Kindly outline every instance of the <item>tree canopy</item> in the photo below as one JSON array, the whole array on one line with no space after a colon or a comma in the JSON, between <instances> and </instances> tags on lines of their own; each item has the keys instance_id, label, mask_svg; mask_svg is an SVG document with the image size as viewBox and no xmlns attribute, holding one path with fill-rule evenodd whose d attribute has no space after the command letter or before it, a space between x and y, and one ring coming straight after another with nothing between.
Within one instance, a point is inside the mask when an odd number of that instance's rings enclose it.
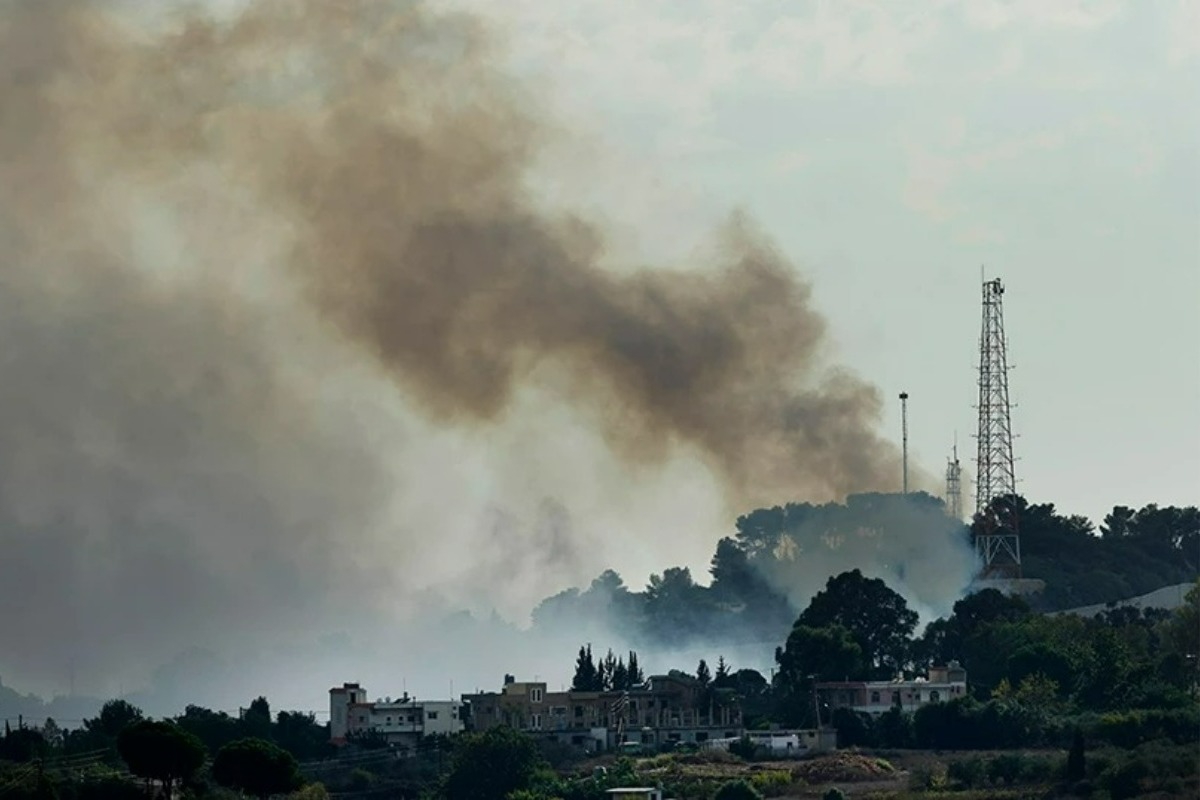
<instances>
[{"instance_id":1,"label":"tree canopy","mask_svg":"<svg viewBox=\"0 0 1200 800\"><path fill-rule=\"evenodd\" d=\"M198 738L170 722L154 721L141 719L124 727L118 736L117 745L119 754L133 774L146 779L162 781L168 800L174 788L193 777L205 763L206 749Z\"/></svg>"},{"instance_id":2,"label":"tree canopy","mask_svg":"<svg viewBox=\"0 0 1200 800\"><path fill-rule=\"evenodd\" d=\"M508 728L500 727L483 732L465 735L460 738L454 752L450 769L443 786L446 796L458 800L503 800L514 792L528 788L537 770L543 762L536 743L530 738Z\"/></svg>"},{"instance_id":3,"label":"tree canopy","mask_svg":"<svg viewBox=\"0 0 1200 800\"><path fill-rule=\"evenodd\" d=\"M299 773L297 762L291 754L270 742L255 738L243 738L225 745L218 752L212 764L213 779L220 785L261 798L266 798L276 794L283 794L299 788L303 782Z\"/></svg>"}]
</instances>

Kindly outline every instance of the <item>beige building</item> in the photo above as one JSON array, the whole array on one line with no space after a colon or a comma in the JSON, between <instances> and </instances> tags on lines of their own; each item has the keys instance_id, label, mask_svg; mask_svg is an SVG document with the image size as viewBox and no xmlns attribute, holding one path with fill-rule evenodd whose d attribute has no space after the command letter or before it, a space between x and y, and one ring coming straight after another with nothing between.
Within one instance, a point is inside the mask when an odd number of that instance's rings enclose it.
<instances>
[{"instance_id":1,"label":"beige building","mask_svg":"<svg viewBox=\"0 0 1200 800\"><path fill-rule=\"evenodd\" d=\"M671 744L696 743L740 735L742 726L741 711L732 693L718 691L705 703L704 693L696 679L678 672L651 677L641 686L628 691L586 692L566 691L550 692L544 682L519 682L509 679L501 691L463 695L464 711L469 729L482 730L501 725L595 751L615 748L623 744L637 744L653 748Z\"/></svg>"},{"instance_id":2,"label":"beige building","mask_svg":"<svg viewBox=\"0 0 1200 800\"><path fill-rule=\"evenodd\" d=\"M924 705L965 697L967 693L967 673L956 661L946 666L929 668L927 677L909 681L884 681L828 682L816 684L816 691L823 703L831 709L849 708L857 712L878 716L896 707L905 712L914 711Z\"/></svg>"},{"instance_id":3,"label":"beige building","mask_svg":"<svg viewBox=\"0 0 1200 800\"><path fill-rule=\"evenodd\" d=\"M369 733L379 735L390 744L405 748L414 747L423 736L448 735L461 732L464 728L460 702L449 700L419 700L406 696L400 698L369 701L365 688L356 683L347 683L330 689L330 733L332 742L341 744L358 734Z\"/></svg>"}]
</instances>

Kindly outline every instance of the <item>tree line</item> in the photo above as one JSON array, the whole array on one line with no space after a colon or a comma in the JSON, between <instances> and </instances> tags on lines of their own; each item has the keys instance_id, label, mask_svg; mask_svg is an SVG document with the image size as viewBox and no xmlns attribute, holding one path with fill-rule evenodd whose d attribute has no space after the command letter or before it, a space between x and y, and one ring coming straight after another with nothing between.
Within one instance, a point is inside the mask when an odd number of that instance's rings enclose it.
<instances>
[{"instance_id":1,"label":"tree line","mask_svg":"<svg viewBox=\"0 0 1200 800\"><path fill-rule=\"evenodd\" d=\"M719 540L709 566L710 585L699 584L687 567L670 567L651 576L642 591L631 589L617 572L608 569L583 589L572 588L544 600L532 613L536 627L570 632L598 620L643 650L715 641L733 643L777 640L787 636L798 613L783 590L796 563L822 555L851 562L857 557L896 561L878 556L894 544L918 536L971 545L972 526L949 518L940 499L918 492L907 494L862 494L849 496L845 503L794 503L751 511L737 519L734 535ZM1173 584L1190 582L1200 576L1200 510L1193 506L1115 506L1098 527L1085 517L1060 513L1052 503L1032 504L1020 496L1004 500L1019 519L1024 577L1044 580L1046 590L1028 600L1033 611L1053 611L1119 601ZM844 554L847 541L860 548L853 556Z\"/></svg>"}]
</instances>

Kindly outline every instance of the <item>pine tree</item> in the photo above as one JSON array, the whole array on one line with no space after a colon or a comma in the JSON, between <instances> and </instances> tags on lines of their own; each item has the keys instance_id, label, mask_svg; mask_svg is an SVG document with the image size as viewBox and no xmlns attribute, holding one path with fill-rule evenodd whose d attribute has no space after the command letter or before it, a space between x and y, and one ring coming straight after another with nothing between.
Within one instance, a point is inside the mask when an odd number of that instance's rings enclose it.
<instances>
[{"instance_id":1,"label":"pine tree","mask_svg":"<svg viewBox=\"0 0 1200 800\"><path fill-rule=\"evenodd\" d=\"M628 676L628 681L631 688L642 685L645 680L643 673L639 665L636 651L630 650L627 666Z\"/></svg>"},{"instance_id":2,"label":"pine tree","mask_svg":"<svg viewBox=\"0 0 1200 800\"><path fill-rule=\"evenodd\" d=\"M572 691L586 691L589 687L589 677L587 673L587 654L584 646L580 646L579 652L577 658L574 675L571 687Z\"/></svg>"},{"instance_id":3,"label":"pine tree","mask_svg":"<svg viewBox=\"0 0 1200 800\"><path fill-rule=\"evenodd\" d=\"M730 671L728 665L724 660L723 656L719 656L717 668L714 675L713 681L714 687L724 687L730 682Z\"/></svg>"},{"instance_id":4,"label":"pine tree","mask_svg":"<svg viewBox=\"0 0 1200 800\"><path fill-rule=\"evenodd\" d=\"M618 657L611 677L612 681L612 689L619 691L625 691L630 688L628 671L623 659Z\"/></svg>"},{"instance_id":5,"label":"pine tree","mask_svg":"<svg viewBox=\"0 0 1200 800\"><path fill-rule=\"evenodd\" d=\"M600 691L602 688L602 678L594 660L591 645L589 642L586 649L587 673L588 679L586 685L587 691Z\"/></svg>"},{"instance_id":6,"label":"pine tree","mask_svg":"<svg viewBox=\"0 0 1200 800\"><path fill-rule=\"evenodd\" d=\"M617 661L610 647L602 665L602 690L608 691L616 688L614 683Z\"/></svg>"},{"instance_id":7,"label":"pine tree","mask_svg":"<svg viewBox=\"0 0 1200 800\"><path fill-rule=\"evenodd\" d=\"M705 660L701 659L697 668L696 677L702 690L707 689L712 681L712 677L711 672Z\"/></svg>"},{"instance_id":8,"label":"pine tree","mask_svg":"<svg viewBox=\"0 0 1200 800\"><path fill-rule=\"evenodd\" d=\"M590 643L585 646L581 646L577 657L576 666L571 688L574 691L597 691L601 677L598 672L592 654Z\"/></svg>"}]
</instances>

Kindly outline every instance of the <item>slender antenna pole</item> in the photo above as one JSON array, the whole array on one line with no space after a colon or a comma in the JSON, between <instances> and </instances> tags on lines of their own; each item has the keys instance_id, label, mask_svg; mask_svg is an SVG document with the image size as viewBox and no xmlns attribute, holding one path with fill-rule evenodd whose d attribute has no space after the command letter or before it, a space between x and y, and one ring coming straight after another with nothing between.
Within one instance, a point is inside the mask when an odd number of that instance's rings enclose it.
<instances>
[{"instance_id":1,"label":"slender antenna pole","mask_svg":"<svg viewBox=\"0 0 1200 800\"><path fill-rule=\"evenodd\" d=\"M902 407L902 488L903 494L907 495L908 491L908 436L907 413L907 400L909 396L907 392L901 392L899 396Z\"/></svg>"}]
</instances>

